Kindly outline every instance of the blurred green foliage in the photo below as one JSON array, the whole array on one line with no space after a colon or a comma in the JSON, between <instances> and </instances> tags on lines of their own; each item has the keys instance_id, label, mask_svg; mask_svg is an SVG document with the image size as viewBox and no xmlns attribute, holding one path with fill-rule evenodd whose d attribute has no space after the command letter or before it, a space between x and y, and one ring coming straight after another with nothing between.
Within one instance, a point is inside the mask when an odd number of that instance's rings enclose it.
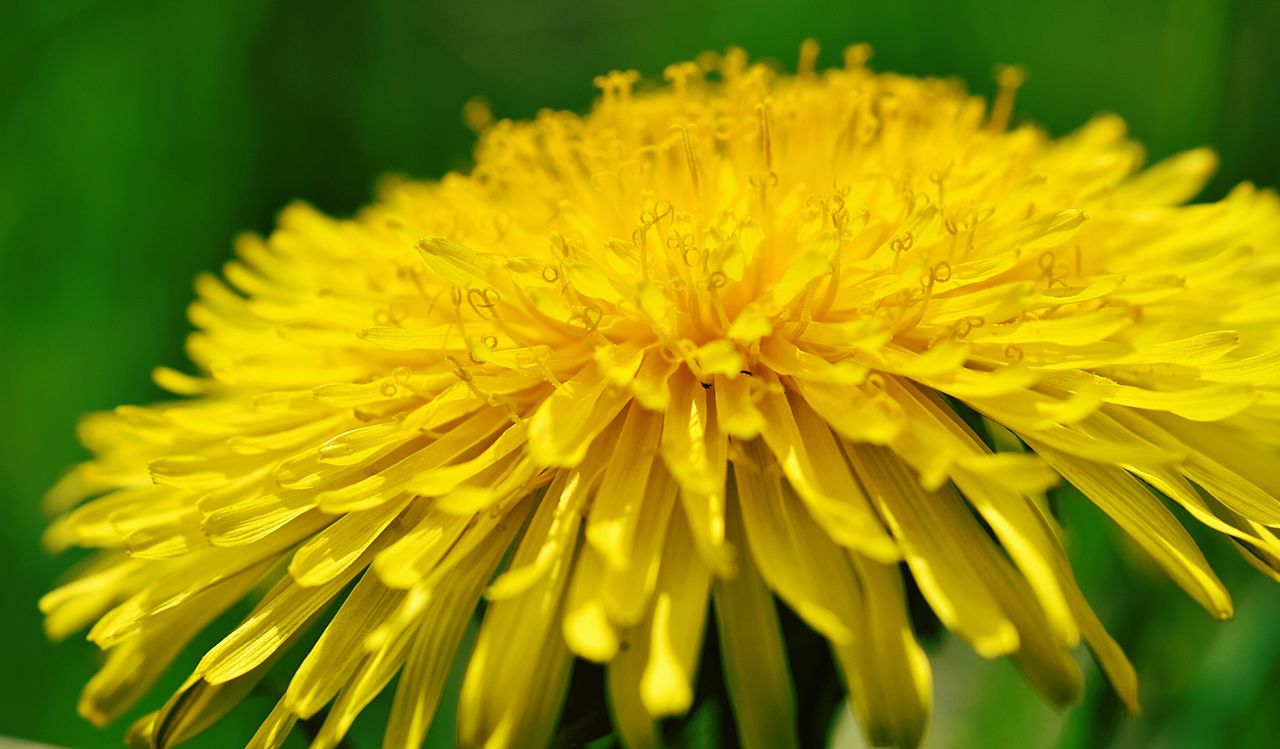
<instances>
[{"instance_id":1,"label":"blurred green foliage","mask_svg":"<svg viewBox=\"0 0 1280 749\"><path fill-rule=\"evenodd\" d=\"M791 67L801 38L818 37L824 63L836 63L842 45L863 40L876 45L876 67L918 74L955 75L989 93L993 64L1022 63L1032 75L1019 100L1019 114L1062 134L1101 110L1121 113L1155 158L1203 143L1218 147L1224 168L1209 190L1211 199L1239 180L1280 183L1280 153L1273 141L1280 116L1280 5L1273 0L983 1L810 4L676 0L612 3L572 0L425 3L276 1L13 0L0 6L0 408L7 420L0 457L0 572L4 578L0 641L0 734L77 747L118 745L123 724L98 732L73 714L77 694L96 658L83 641L50 646L42 635L35 602L70 561L44 555L38 497L64 467L82 457L71 428L81 412L159 397L147 374L158 363L179 366L192 275L219 267L237 230L270 231L275 212L295 198L347 215L368 199L377 176L393 171L427 179L466 166L472 137L458 115L469 96L485 95L499 116L528 117L541 107L584 109L592 98L591 76L617 67L657 76L666 63L733 44ZM1083 586L1142 674L1145 714L1126 718L1094 669L1083 706L1061 715L1042 705L1006 662L984 663L947 638L934 645L939 707L930 744L935 747L1274 747L1280 724L1280 590L1251 571L1217 538L1199 535L1238 601L1237 621L1218 625L1160 577L1081 500L1066 494L1060 499ZM271 704L264 694L194 744L219 748L240 744ZM380 718L375 714L357 723L354 746L377 746ZM718 728L698 715L683 734L715 744ZM449 704L430 744L449 745Z\"/></svg>"}]
</instances>

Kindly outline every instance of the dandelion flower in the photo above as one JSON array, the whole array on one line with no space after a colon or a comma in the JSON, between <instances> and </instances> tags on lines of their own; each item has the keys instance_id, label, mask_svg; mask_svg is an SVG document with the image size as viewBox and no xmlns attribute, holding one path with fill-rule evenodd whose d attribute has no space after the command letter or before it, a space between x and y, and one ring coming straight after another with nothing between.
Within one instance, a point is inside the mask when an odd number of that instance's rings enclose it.
<instances>
[{"instance_id":1,"label":"dandelion flower","mask_svg":"<svg viewBox=\"0 0 1280 749\"><path fill-rule=\"evenodd\" d=\"M169 701L129 729L131 743L164 747L184 742L232 708L309 629L319 634L250 745L279 746L296 722L327 712L313 745L335 746L363 708L398 675L383 745L412 748L423 740L470 619L484 609L459 696L458 739L461 746L541 746L551 741L575 657L603 664L612 723L629 747L659 744L659 721L688 710L707 624L717 627L728 696L747 747L795 746L795 700L778 619L779 601L830 643L861 725L874 745L916 747L929 720L931 672L905 607L907 574L943 625L986 658L1010 656L1033 686L1056 705L1077 699L1083 680L1072 650L1085 642L1125 703L1137 710L1135 673L1079 591L1043 493L1064 479L1097 506L1213 617L1231 617L1231 598L1169 506L1228 536L1262 572L1280 575L1280 476L1273 468L1280 437L1280 206L1275 195L1243 184L1218 203L1189 205L1216 165L1211 153L1196 149L1141 171L1142 153L1116 117L1100 117L1062 140L1009 120L1020 71L1004 70L991 108L956 82L872 73L865 45L849 48L843 68L816 71L816 44L805 43L797 75L783 75L735 50L668 67L662 84L620 71L596 79L602 94L588 115L544 111L531 121L484 123L471 171L432 182L388 181L375 204L349 221L290 206L270 238L243 237L221 277L199 277L188 349L198 374L155 372L175 400L86 417L79 433L94 456L51 490L50 545L101 549L41 604L55 638L86 626L106 661L84 691L79 712L104 724L137 702L196 633L246 597L253 610L211 648Z\"/></svg>"}]
</instances>

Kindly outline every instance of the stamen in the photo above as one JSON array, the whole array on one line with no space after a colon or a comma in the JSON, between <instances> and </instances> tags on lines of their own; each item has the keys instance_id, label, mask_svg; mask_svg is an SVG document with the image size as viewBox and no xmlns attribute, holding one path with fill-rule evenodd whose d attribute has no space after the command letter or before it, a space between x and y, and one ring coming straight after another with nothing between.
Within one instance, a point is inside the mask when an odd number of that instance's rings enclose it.
<instances>
[{"instance_id":1,"label":"stamen","mask_svg":"<svg viewBox=\"0 0 1280 749\"><path fill-rule=\"evenodd\" d=\"M907 252L912 248L914 240L912 233L908 231L901 236L893 238L890 243L890 248L894 255L894 259L891 268L891 272L897 272L901 256Z\"/></svg>"},{"instance_id":2,"label":"stamen","mask_svg":"<svg viewBox=\"0 0 1280 749\"><path fill-rule=\"evenodd\" d=\"M817 218L820 226L825 225L828 219L827 204L826 200L820 195L812 195L807 199L805 203L809 218Z\"/></svg>"},{"instance_id":3,"label":"stamen","mask_svg":"<svg viewBox=\"0 0 1280 749\"><path fill-rule=\"evenodd\" d=\"M696 132L696 125L691 124L682 126L677 126L681 132L683 145L695 197L700 202L701 200L701 185L699 165L691 131Z\"/></svg>"},{"instance_id":4,"label":"stamen","mask_svg":"<svg viewBox=\"0 0 1280 749\"><path fill-rule=\"evenodd\" d=\"M838 208L831 216L832 226L837 238L837 247L827 275L827 290L818 307L819 314L825 314L830 310L838 295L842 270L843 255L847 229L850 219L848 209L844 207L843 194L838 193L825 203ZM864 221L864 228L869 218L869 212L864 209L860 214Z\"/></svg>"},{"instance_id":5,"label":"stamen","mask_svg":"<svg viewBox=\"0 0 1280 749\"><path fill-rule=\"evenodd\" d=\"M765 171L772 172L772 130L770 118L770 99L756 105L756 110Z\"/></svg>"},{"instance_id":6,"label":"stamen","mask_svg":"<svg viewBox=\"0 0 1280 749\"><path fill-rule=\"evenodd\" d=\"M465 101L462 112L463 119L467 127L474 132L480 132L493 123L493 113L487 100L477 96Z\"/></svg>"},{"instance_id":7,"label":"stamen","mask_svg":"<svg viewBox=\"0 0 1280 749\"><path fill-rule=\"evenodd\" d=\"M670 202L666 200L657 200L652 210L644 211L641 213L640 220L645 229L655 225L660 221L673 215L673 208Z\"/></svg>"},{"instance_id":8,"label":"stamen","mask_svg":"<svg viewBox=\"0 0 1280 749\"><path fill-rule=\"evenodd\" d=\"M968 316L956 321L952 326L952 332L955 339L964 339L974 329L979 328L984 326L986 322L984 318L976 316Z\"/></svg>"},{"instance_id":9,"label":"stamen","mask_svg":"<svg viewBox=\"0 0 1280 749\"><path fill-rule=\"evenodd\" d=\"M862 70L873 55L873 48L868 43L858 43L845 48L843 52L845 68L851 71Z\"/></svg>"},{"instance_id":10,"label":"stamen","mask_svg":"<svg viewBox=\"0 0 1280 749\"><path fill-rule=\"evenodd\" d=\"M797 70L799 76L810 76L814 74L817 60L820 50L820 46L816 39L808 38L801 43L799 60Z\"/></svg>"},{"instance_id":11,"label":"stamen","mask_svg":"<svg viewBox=\"0 0 1280 749\"><path fill-rule=\"evenodd\" d=\"M728 329L732 323L720 297L719 290L725 287L728 283L728 277L723 271L717 270L708 275L706 285L707 297L712 311L722 330Z\"/></svg>"},{"instance_id":12,"label":"stamen","mask_svg":"<svg viewBox=\"0 0 1280 749\"><path fill-rule=\"evenodd\" d=\"M998 92L994 101L990 118L988 122L988 131L994 133L999 133L1006 130L1012 112L1017 91L1025 82L1027 77L1025 69L1019 66L1000 66L996 68Z\"/></svg>"},{"instance_id":13,"label":"stamen","mask_svg":"<svg viewBox=\"0 0 1280 749\"><path fill-rule=\"evenodd\" d=\"M742 48L731 46L725 52L720 61L720 74L727 83L736 82L741 76L743 71L746 67L748 58L747 53Z\"/></svg>"},{"instance_id":14,"label":"stamen","mask_svg":"<svg viewBox=\"0 0 1280 749\"><path fill-rule=\"evenodd\" d=\"M701 78L702 71L695 62L683 62L670 65L665 68L663 74L664 78L672 83L673 91L677 97L683 98L687 91L692 80Z\"/></svg>"},{"instance_id":15,"label":"stamen","mask_svg":"<svg viewBox=\"0 0 1280 749\"><path fill-rule=\"evenodd\" d=\"M935 170L931 171L928 177L930 181L934 183L937 189L937 204L940 208L944 204L945 192L945 180L949 175L954 163L948 165L945 170Z\"/></svg>"},{"instance_id":16,"label":"stamen","mask_svg":"<svg viewBox=\"0 0 1280 749\"><path fill-rule=\"evenodd\" d=\"M507 232L513 224L513 218L510 213L504 210L496 213L493 218L493 224L496 234L496 240L501 241L505 237Z\"/></svg>"},{"instance_id":17,"label":"stamen","mask_svg":"<svg viewBox=\"0 0 1280 749\"><path fill-rule=\"evenodd\" d=\"M452 355L447 355L445 359L453 374L463 383L474 396L495 408L501 408L505 410L509 419L516 424L524 422L524 419L509 401L492 394L485 393L475 384L473 376L469 370Z\"/></svg>"},{"instance_id":18,"label":"stamen","mask_svg":"<svg viewBox=\"0 0 1280 749\"><path fill-rule=\"evenodd\" d=\"M779 184L779 180L778 175L771 171L766 173L756 173L751 175L748 180L749 184L758 190L761 208L765 214L769 214L768 205L768 192L770 188L775 187Z\"/></svg>"},{"instance_id":19,"label":"stamen","mask_svg":"<svg viewBox=\"0 0 1280 749\"><path fill-rule=\"evenodd\" d=\"M633 70L613 71L607 75L613 85L617 94L618 100L624 102L630 99L632 91L634 85L641 77L638 71Z\"/></svg>"},{"instance_id":20,"label":"stamen","mask_svg":"<svg viewBox=\"0 0 1280 749\"><path fill-rule=\"evenodd\" d=\"M602 90L602 99L604 106L611 107L621 102L629 101L634 83L640 79L639 73L633 70L614 71L593 78L593 85Z\"/></svg>"},{"instance_id":21,"label":"stamen","mask_svg":"<svg viewBox=\"0 0 1280 749\"><path fill-rule=\"evenodd\" d=\"M1066 263L1059 263L1054 252L1050 250L1044 252L1040 257L1038 263L1041 270L1041 277L1045 284L1046 288L1063 287L1067 285L1063 279L1071 272Z\"/></svg>"},{"instance_id":22,"label":"stamen","mask_svg":"<svg viewBox=\"0 0 1280 749\"><path fill-rule=\"evenodd\" d=\"M457 358L452 355L446 355L445 360L453 374L461 381L466 383L470 383L472 379L472 375L461 363Z\"/></svg>"},{"instance_id":23,"label":"stamen","mask_svg":"<svg viewBox=\"0 0 1280 749\"><path fill-rule=\"evenodd\" d=\"M686 365L697 380L704 381L708 379L704 372L700 362L697 357L697 347L692 341L682 338L675 341L675 351L679 356L680 360Z\"/></svg>"},{"instance_id":24,"label":"stamen","mask_svg":"<svg viewBox=\"0 0 1280 749\"><path fill-rule=\"evenodd\" d=\"M501 301L498 291L490 286L479 289L473 288L467 290L467 301L474 313L485 321L493 320L496 316L495 308Z\"/></svg>"},{"instance_id":25,"label":"stamen","mask_svg":"<svg viewBox=\"0 0 1280 749\"><path fill-rule=\"evenodd\" d=\"M920 278L920 283L922 292L919 300L920 306L913 318L916 321L922 319L927 309L936 285L940 283L945 283L951 279L952 273L950 264L945 261L941 261L928 269Z\"/></svg>"},{"instance_id":26,"label":"stamen","mask_svg":"<svg viewBox=\"0 0 1280 749\"><path fill-rule=\"evenodd\" d=\"M580 334L588 334L596 331L603 317L603 309L597 305L593 304L583 307L574 313L566 322L566 326L571 333Z\"/></svg>"}]
</instances>

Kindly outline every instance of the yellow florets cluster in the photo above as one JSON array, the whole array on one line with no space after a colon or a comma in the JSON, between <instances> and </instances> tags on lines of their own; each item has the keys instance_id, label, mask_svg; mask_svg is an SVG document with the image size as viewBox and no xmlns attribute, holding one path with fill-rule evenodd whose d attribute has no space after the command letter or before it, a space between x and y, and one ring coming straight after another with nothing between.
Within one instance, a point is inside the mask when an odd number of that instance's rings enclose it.
<instances>
[{"instance_id":1,"label":"yellow florets cluster","mask_svg":"<svg viewBox=\"0 0 1280 749\"><path fill-rule=\"evenodd\" d=\"M1234 541L1265 571L1280 568L1280 478L1271 467L1280 437L1280 353L1274 301L1280 289L1280 210L1275 196L1243 185L1218 204L1187 206L1215 166L1212 154L1195 150L1138 173L1142 152L1108 116L1059 141L1032 126L1008 127L1019 71L1004 70L992 109L954 82L872 73L865 46L849 48L844 67L818 72L808 43L794 77L748 61L738 49L669 67L660 86L623 71L597 78L602 96L588 115L545 111L529 122L498 121L482 130L474 170L432 182L387 182L376 205L345 222L292 206L269 239L243 238L223 277L201 277L188 350L200 374L157 373L178 401L87 418L81 435L96 455L54 489L50 543L104 548L77 579L42 602L57 636L94 622L89 638L109 651L80 708L98 722L117 716L147 690L185 643L233 603L270 583L253 613L208 653L175 698L134 727L134 741L167 746L194 734L231 706L354 583L253 744L277 747L293 724L332 704L316 745L334 746L363 707L400 672L386 745L417 746L431 721L455 650L482 594L490 600L462 690L458 737L464 746L542 745L550 739L574 655L607 664L613 722L629 746L655 744L657 720L689 708L709 601L715 602L730 696L747 746L793 744L793 703L773 594L833 643L859 717L876 743L912 746L922 737L931 701L929 667L907 619L900 568L909 572L941 621L986 657L1012 655L1032 683L1056 703L1075 699L1082 679L1069 650L1085 638L1129 706L1137 706L1133 671L1078 591L1041 493L1063 478L1077 486L1214 615L1230 616L1230 597L1152 486Z\"/></svg>"}]
</instances>

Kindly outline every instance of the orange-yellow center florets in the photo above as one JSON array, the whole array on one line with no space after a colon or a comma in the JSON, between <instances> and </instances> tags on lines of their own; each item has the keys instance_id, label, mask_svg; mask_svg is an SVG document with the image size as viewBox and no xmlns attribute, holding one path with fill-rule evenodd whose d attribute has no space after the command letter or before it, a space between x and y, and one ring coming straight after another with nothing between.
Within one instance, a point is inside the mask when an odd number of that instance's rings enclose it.
<instances>
[{"instance_id":1,"label":"orange-yellow center florets","mask_svg":"<svg viewBox=\"0 0 1280 749\"><path fill-rule=\"evenodd\" d=\"M455 283L388 310L391 324L368 329L364 339L388 348L449 350L456 375L503 369L534 375L554 386L574 376L590 358L621 384L641 368L665 381L670 367L686 367L703 385L754 373L763 361L798 367L795 341L837 365L865 344L879 348L889 338L918 353L944 340L963 339L987 318L937 298L1023 261L1031 280L1050 288L1083 271L1079 251L988 259L1002 249L1057 243L1084 220L1079 210L1059 210L1066 197L1045 189L1036 171L1044 136L1032 131L1004 132L1014 80L1008 76L992 117L956 83L873 75L864 66L868 51L856 46L847 53L847 68L818 75L802 60L801 76L781 81L765 65L747 67L740 51L667 68L670 89L634 94L635 73L611 73L596 80L604 95L589 117L545 111L532 123L501 122L484 133L472 178L409 188L384 209L391 215L431 192L427 205L447 208L449 218L439 235L416 241L425 265L406 271L413 280L427 267ZM660 409L666 395L646 391L641 378L636 396ZM999 240L976 257L971 252L981 232ZM405 216L404 225L440 224L432 215ZM1022 356L1017 346L995 346L995 359ZM841 377L853 382L857 368L846 361Z\"/></svg>"}]
</instances>

